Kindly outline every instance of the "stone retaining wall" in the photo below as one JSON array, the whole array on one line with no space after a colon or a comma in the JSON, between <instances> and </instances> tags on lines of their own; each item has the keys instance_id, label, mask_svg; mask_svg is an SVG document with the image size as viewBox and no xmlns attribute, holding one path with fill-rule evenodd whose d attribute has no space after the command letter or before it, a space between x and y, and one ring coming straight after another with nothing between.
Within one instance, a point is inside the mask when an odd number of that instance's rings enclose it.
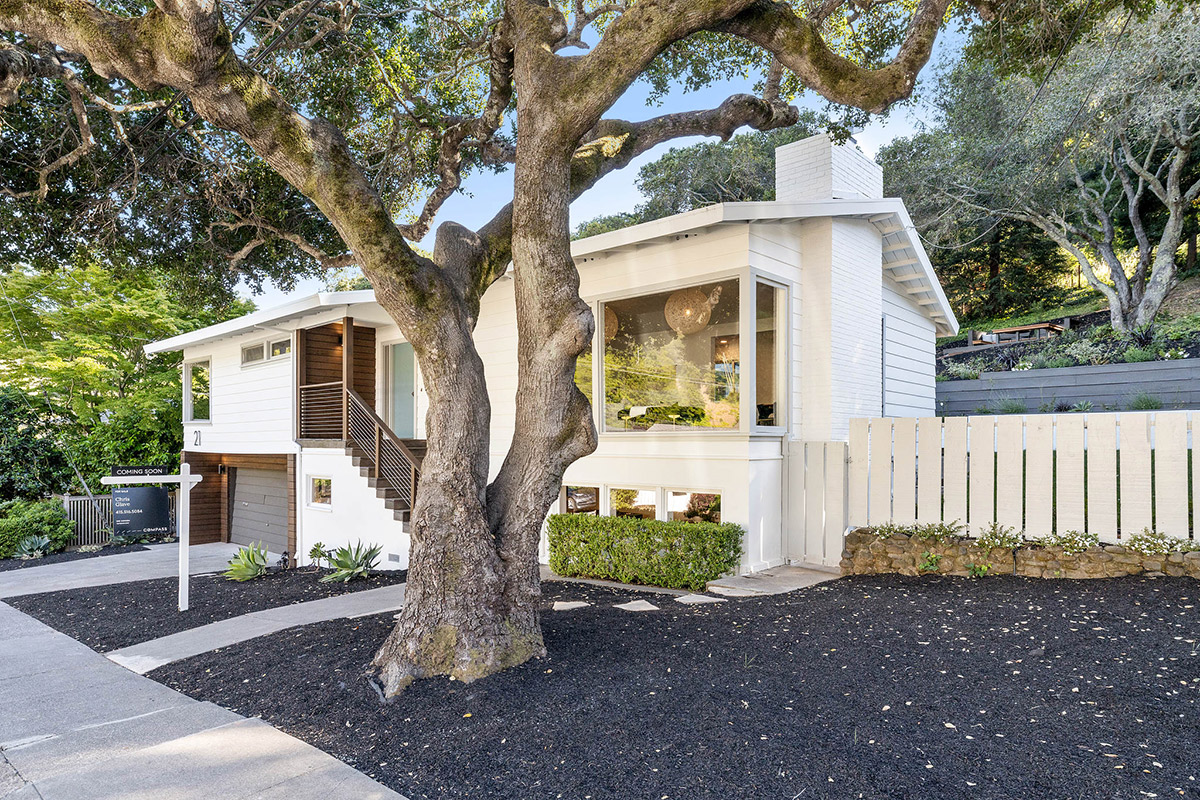
<instances>
[{"instance_id":1,"label":"stone retaining wall","mask_svg":"<svg viewBox=\"0 0 1200 800\"><path fill-rule=\"evenodd\" d=\"M975 545L974 540L964 539L937 544L898 533L882 540L869 529L857 529L847 533L840 566L842 575L895 573L908 575L929 574L968 576L970 564L989 564L988 574L1015 574L1030 577L1088 579L1132 575L1200 577L1200 552L1173 552L1163 556L1142 554L1119 545L1098 546L1076 554L1065 552L1062 548L1037 546L987 551ZM935 570L920 571L926 552L942 556Z\"/></svg>"}]
</instances>

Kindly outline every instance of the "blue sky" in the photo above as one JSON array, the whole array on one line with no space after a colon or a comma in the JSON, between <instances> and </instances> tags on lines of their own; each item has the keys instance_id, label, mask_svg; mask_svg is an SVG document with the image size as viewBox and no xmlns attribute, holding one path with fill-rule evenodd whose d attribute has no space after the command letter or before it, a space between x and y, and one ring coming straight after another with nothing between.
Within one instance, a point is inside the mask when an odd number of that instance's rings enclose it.
<instances>
[{"instance_id":1,"label":"blue sky","mask_svg":"<svg viewBox=\"0 0 1200 800\"><path fill-rule=\"evenodd\" d=\"M623 169L607 176L574 203L571 210L572 226L600 215L632 210L643 199L635 185L638 169L671 149L701 141L700 136L675 140L650 150ZM732 94L743 92L753 93L754 77L722 82L696 92L672 94L660 105L648 105L649 87L636 83L606 116L634 120L644 119L666 113L715 107ZM443 207L436 222L453 220L472 228L483 224L512 197L512 173L497 175L475 175L464 181L465 192L454 196ZM928 110L919 101L894 110L888 117L874 119L855 139L865 154L873 158L879 148L896 138L910 135L922 121L927 121ZM243 285L243 294L251 296L260 309L278 305L289 298L309 295L324 288L324 280L310 279L299 281L295 290L285 293L270 285L264 286L264 293L253 296ZM953 31L947 31L935 47L934 56L922 75L922 83L927 83L938 61L956 55L962 38ZM825 103L814 95L798 104L819 111ZM432 250L434 236L432 231L421 244Z\"/></svg>"}]
</instances>

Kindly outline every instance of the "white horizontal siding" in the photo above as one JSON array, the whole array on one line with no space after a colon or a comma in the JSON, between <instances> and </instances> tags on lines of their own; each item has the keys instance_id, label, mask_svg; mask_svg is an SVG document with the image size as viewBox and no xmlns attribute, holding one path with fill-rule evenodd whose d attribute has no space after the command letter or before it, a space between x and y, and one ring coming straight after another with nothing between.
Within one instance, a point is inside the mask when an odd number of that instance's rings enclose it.
<instances>
[{"instance_id":1,"label":"white horizontal siding","mask_svg":"<svg viewBox=\"0 0 1200 800\"><path fill-rule=\"evenodd\" d=\"M892 281L885 279L883 292L884 334L884 416L933 416L935 409L935 325Z\"/></svg>"}]
</instances>

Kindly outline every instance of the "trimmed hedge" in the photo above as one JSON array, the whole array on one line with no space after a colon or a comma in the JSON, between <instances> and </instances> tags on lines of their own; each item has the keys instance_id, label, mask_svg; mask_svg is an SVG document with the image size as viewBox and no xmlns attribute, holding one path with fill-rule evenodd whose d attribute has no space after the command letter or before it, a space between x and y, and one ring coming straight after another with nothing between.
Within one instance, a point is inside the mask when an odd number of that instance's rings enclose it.
<instances>
[{"instance_id":1,"label":"trimmed hedge","mask_svg":"<svg viewBox=\"0 0 1200 800\"><path fill-rule=\"evenodd\" d=\"M60 502L52 500L36 501L14 500L0 504L0 558L12 557L20 541L30 535L43 535L51 542L51 552L57 552L66 548L74 534L74 524L66 515Z\"/></svg>"},{"instance_id":2,"label":"trimmed hedge","mask_svg":"<svg viewBox=\"0 0 1200 800\"><path fill-rule=\"evenodd\" d=\"M550 568L557 574L566 577L587 577L671 588L702 591L707 583L735 570L741 558L744 529L736 524L668 522L630 517L609 517L580 514L563 514L549 517Z\"/></svg>"}]
</instances>

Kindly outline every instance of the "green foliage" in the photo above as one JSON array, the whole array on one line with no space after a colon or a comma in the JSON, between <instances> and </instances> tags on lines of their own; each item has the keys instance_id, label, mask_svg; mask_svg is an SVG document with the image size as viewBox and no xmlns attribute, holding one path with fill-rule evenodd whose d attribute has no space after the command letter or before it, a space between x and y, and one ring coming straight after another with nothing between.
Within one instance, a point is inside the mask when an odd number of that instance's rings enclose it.
<instances>
[{"instance_id":1,"label":"green foliage","mask_svg":"<svg viewBox=\"0 0 1200 800\"><path fill-rule=\"evenodd\" d=\"M1133 551L1148 556L1165 556L1173 552L1187 552L1197 549L1195 544L1189 540L1174 537L1145 528L1142 532L1134 534L1122 542L1124 546Z\"/></svg>"},{"instance_id":2,"label":"green foliage","mask_svg":"<svg viewBox=\"0 0 1200 800\"><path fill-rule=\"evenodd\" d=\"M229 567L223 575L229 580L244 582L266 576L268 568L267 549L260 543L242 547L229 562Z\"/></svg>"},{"instance_id":3,"label":"green foliage","mask_svg":"<svg viewBox=\"0 0 1200 800\"><path fill-rule=\"evenodd\" d=\"M40 558L50 552L51 543L49 538L43 535L37 534L32 534L24 537L18 544L14 552L14 556L21 559L35 559Z\"/></svg>"},{"instance_id":4,"label":"green foliage","mask_svg":"<svg viewBox=\"0 0 1200 800\"><path fill-rule=\"evenodd\" d=\"M0 501L22 498L36 498L64 490L70 483L70 470L59 444L56 424L45 405L36 397L28 397L18 389L0 385Z\"/></svg>"},{"instance_id":5,"label":"green foliage","mask_svg":"<svg viewBox=\"0 0 1200 800\"><path fill-rule=\"evenodd\" d=\"M959 380L974 380L979 379L981 372L980 368L973 362L950 361L944 364L944 374L948 375L950 379Z\"/></svg>"},{"instance_id":6,"label":"green foliage","mask_svg":"<svg viewBox=\"0 0 1200 800\"><path fill-rule=\"evenodd\" d=\"M382 545L369 547L360 541L353 546L343 546L336 549L328 559L329 564L333 568L333 572L320 578L320 582L348 582L354 579L366 578L375 567L382 549Z\"/></svg>"},{"instance_id":7,"label":"green foliage","mask_svg":"<svg viewBox=\"0 0 1200 800\"><path fill-rule=\"evenodd\" d=\"M1022 546L1025 542L1023 535L1011 527L1005 526L993 521L976 540L976 546L989 552L998 549L1007 549L1014 550Z\"/></svg>"},{"instance_id":8,"label":"green foliage","mask_svg":"<svg viewBox=\"0 0 1200 800\"><path fill-rule=\"evenodd\" d=\"M1092 411L1093 407L1093 403L1090 401L1081 401L1070 406L1068 410L1075 413L1086 413Z\"/></svg>"},{"instance_id":9,"label":"green foliage","mask_svg":"<svg viewBox=\"0 0 1200 800\"><path fill-rule=\"evenodd\" d=\"M1128 406L1129 410L1140 411L1149 411L1158 410L1163 407L1163 403L1161 399L1156 396L1144 391L1140 391L1130 399Z\"/></svg>"},{"instance_id":10,"label":"green foliage","mask_svg":"<svg viewBox=\"0 0 1200 800\"><path fill-rule=\"evenodd\" d=\"M92 485L116 463L166 463L176 459L182 447L180 353L147 356L142 347L149 341L165 338L251 310L248 304L237 302L216 310L189 308L150 274L123 274L89 260L45 274L20 268L0 277L0 288L8 297L37 298L37 303L13 306L12 313L0 315L0 382L26 392L36 414L46 413L37 430L42 462L58 465L68 455ZM61 491L74 473L60 465L49 471L57 477L53 488ZM10 406L21 400L0 400ZM22 453L35 449L28 442ZM0 460L6 446L0 441Z\"/></svg>"},{"instance_id":11,"label":"green foliage","mask_svg":"<svg viewBox=\"0 0 1200 800\"><path fill-rule=\"evenodd\" d=\"M981 578L987 575L991 566L989 563L969 563L967 566L968 576L975 578Z\"/></svg>"},{"instance_id":12,"label":"green foliage","mask_svg":"<svg viewBox=\"0 0 1200 800\"><path fill-rule=\"evenodd\" d=\"M37 501L12 500L0 504L0 558L8 558L13 556L21 541L29 537L45 538L49 545L43 552L57 552L66 548L74 534L74 524L66 515L61 503L53 500Z\"/></svg>"},{"instance_id":13,"label":"green foliage","mask_svg":"<svg viewBox=\"0 0 1200 800\"><path fill-rule=\"evenodd\" d=\"M1099 545L1099 538L1097 534L1072 530L1063 532L1053 533L1041 538L1038 543L1046 547L1058 547L1068 554L1078 554Z\"/></svg>"},{"instance_id":14,"label":"green foliage","mask_svg":"<svg viewBox=\"0 0 1200 800\"><path fill-rule=\"evenodd\" d=\"M1026 403L1022 400L1014 398L1007 398L1000 401L997 405L997 414L1022 414L1026 413L1028 409Z\"/></svg>"},{"instance_id":15,"label":"green foliage","mask_svg":"<svg viewBox=\"0 0 1200 800\"><path fill-rule=\"evenodd\" d=\"M628 517L602 517L579 514L551 516L549 522L550 566L558 575L591 577L622 582L702 591L707 583L735 570L741 558L744 529L736 524L669 522Z\"/></svg>"},{"instance_id":16,"label":"green foliage","mask_svg":"<svg viewBox=\"0 0 1200 800\"><path fill-rule=\"evenodd\" d=\"M1127 349L1122 356L1122 361L1129 363L1137 363L1157 360L1158 355L1157 349L1152 347L1142 347L1132 346Z\"/></svg>"},{"instance_id":17,"label":"green foliage","mask_svg":"<svg viewBox=\"0 0 1200 800\"><path fill-rule=\"evenodd\" d=\"M332 551L326 548L322 542L316 542L310 550L308 556L311 562L319 568L323 562L328 563L332 556Z\"/></svg>"},{"instance_id":18,"label":"green foliage","mask_svg":"<svg viewBox=\"0 0 1200 800\"><path fill-rule=\"evenodd\" d=\"M918 565L919 572L935 572L939 570L943 555L937 554L925 550L922 554L922 560Z\"/></svg>"},{"instance_id":19,"label":"green foliage","mask_svg":"<svg viewBox=\"0 0 1200 800\"><path fill-rule=\"evenodd\" d=\"M962 538L966 528L958 521L944 522L920 524L912 526L911 538L937 544L941 544L958 540Z\"/></svg>"}]
</instances>

